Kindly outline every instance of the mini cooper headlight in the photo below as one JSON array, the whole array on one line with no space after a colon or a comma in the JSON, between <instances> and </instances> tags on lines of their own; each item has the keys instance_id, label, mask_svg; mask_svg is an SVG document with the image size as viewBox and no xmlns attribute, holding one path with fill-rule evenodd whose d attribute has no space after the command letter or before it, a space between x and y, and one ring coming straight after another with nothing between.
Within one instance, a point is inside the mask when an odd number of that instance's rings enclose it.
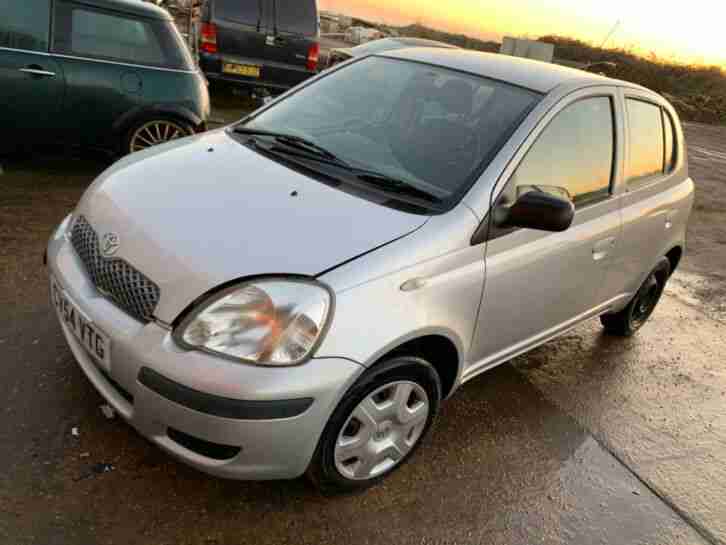
<instances>
[{"instance_id":1,"label":"mini cooper headlight","mask_svg":"<svg viewBox=\"0 0 726 545\"><path fill-rule=\"evenodd\" d=\"M301 364L310 356L321 340L332 311L332 296L328 289L320 284L306 279L269 278L246 282L229 289L206 301L179 325L174 334L176 340L182 347L200 350L252 364L270 366L289 366Z\"/></svg>"}]
</instances>

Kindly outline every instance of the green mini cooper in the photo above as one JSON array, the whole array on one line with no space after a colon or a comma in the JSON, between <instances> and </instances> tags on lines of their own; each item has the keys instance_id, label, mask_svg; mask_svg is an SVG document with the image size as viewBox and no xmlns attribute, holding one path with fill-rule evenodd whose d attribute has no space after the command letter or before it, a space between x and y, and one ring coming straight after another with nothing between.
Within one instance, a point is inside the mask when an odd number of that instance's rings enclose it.
<instances>
[{"instance_id":1,"label":"green mini cooper","mask_svg":"<svg viewBox=\"0 0 726 545\"><path fill-rule=\"evenodd\" d=\"M168 12L153 5L135 0L24 0L20 1L0 1L0 150L31 146L42 141L59 141L66 144L107 148L125 154L204 130L211 109L206 80L196 67Z\"/></svg>"}]
</instances>

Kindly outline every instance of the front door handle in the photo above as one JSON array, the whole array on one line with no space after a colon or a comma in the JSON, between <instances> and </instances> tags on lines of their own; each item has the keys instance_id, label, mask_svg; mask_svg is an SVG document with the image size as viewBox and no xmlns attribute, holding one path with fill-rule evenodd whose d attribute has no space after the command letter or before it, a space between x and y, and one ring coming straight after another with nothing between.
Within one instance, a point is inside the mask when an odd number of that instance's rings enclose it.
<instances>
[{"instance_id":1,"label":"front door handle","mask_svg":"<svg viewBox=\"0 0 726 545\"><path fill-rule=\"evenodd\" d=\"M616 242L616 237L609 237L604 239L597 242L594 246L592 252L593 260L599 261L607 257L612 250L615 246Z\"/></svg>"},{"instance_id":2,"label":"front door handle","mask_svg":"<svg viewBox=\"0 0 726 545\"><path fill-rule=\"evenodd\" d=\"M25 73L30 74L34 76L45 77L55 77L56 73L42 69L42 67L36 65L32 65L25 68L20 68L19 71Z\"/></svg>"}]
</instances>

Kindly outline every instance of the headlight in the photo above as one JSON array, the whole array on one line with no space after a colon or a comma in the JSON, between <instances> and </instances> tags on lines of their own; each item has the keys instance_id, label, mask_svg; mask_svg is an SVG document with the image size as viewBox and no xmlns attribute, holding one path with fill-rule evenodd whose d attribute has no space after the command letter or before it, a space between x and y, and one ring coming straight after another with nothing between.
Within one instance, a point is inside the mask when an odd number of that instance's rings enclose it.
<instances>
[{"instance_id":1,"label":"headlight","mask_svg":"<svg viewBox=\"0 0 726 545\"><path fill-rule=\"evenodd\" d=\"M301 279L270 278L246 282L224 291L210 300L203 302L201 308L183 321L174 333L175 340L185 348L196 349L253 364L271 366L290 366L300 364L309 357L320 342L331 313L332 297L327 288L313 281Z\"/></svg>"}]
</instances>

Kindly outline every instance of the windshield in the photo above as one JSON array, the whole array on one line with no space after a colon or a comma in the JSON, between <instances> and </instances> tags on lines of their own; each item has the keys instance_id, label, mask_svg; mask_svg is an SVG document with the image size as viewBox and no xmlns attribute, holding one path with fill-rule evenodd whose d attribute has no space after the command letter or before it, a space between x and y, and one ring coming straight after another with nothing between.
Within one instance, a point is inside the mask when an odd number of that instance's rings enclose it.
<instances>
[{"instance_id":1,"label":"windshield","mask_svg":"<svg viewBox=\"0 0 726 545\"><path fill-rule=\"evenodd\" d=\"M414 62L375 57L369 57L336 71L255 116L244 125L245 129L266 131L297 136L325 150L345 164L403 182L450 205L461 197L474 181L474 177L493 157L523 117L542 95L504 83L447 69Z\"/></svg>"}]
</instances>

